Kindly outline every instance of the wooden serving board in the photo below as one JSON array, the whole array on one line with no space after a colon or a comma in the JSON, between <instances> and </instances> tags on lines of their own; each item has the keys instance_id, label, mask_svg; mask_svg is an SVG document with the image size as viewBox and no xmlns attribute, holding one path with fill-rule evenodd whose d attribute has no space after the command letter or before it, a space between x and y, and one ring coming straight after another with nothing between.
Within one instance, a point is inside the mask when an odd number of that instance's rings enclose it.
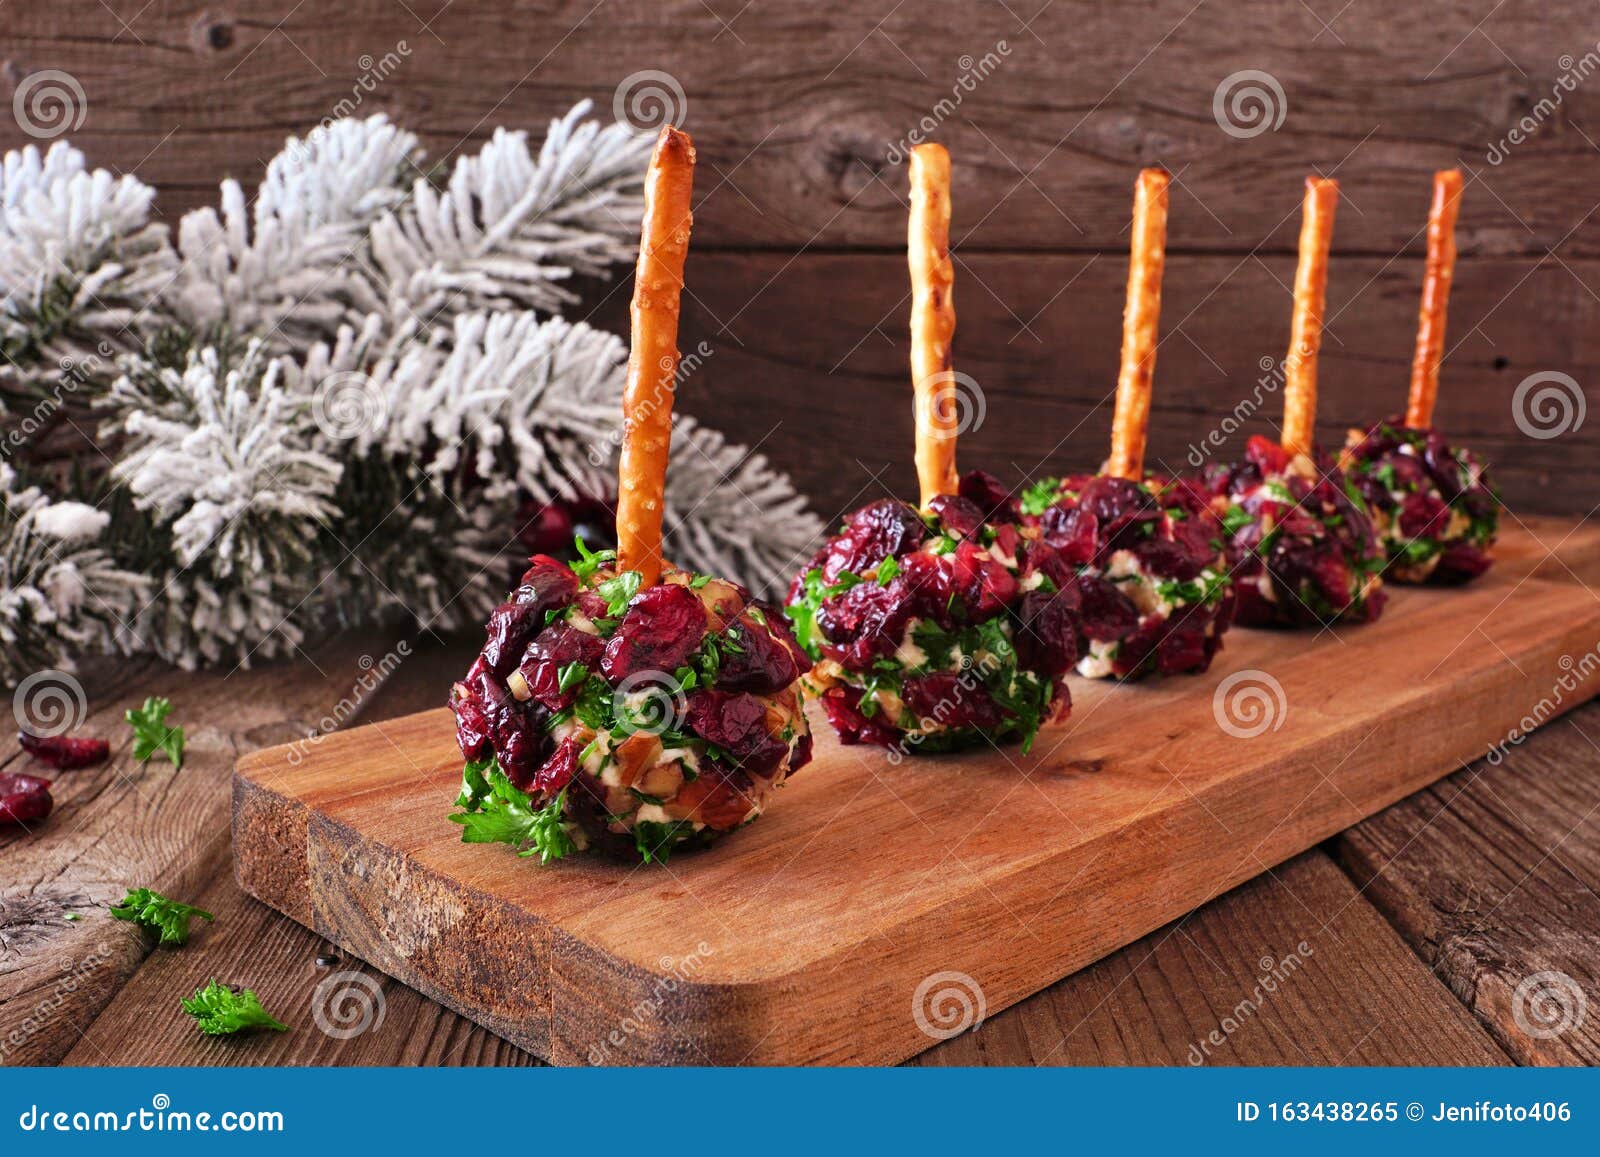
<instances>
[{"instance_id":1,"label":"wooden serving board","mask_svg":"<svg viewBox=\"0 0 1600 1157\"><path fill-rule=\"evenodd\" d=\"M893 762L879 749L841 747L818 717L816 758L759 822L706 852L682 856L663 869L580 859L542 868L499 847L462 845L448 815L462 764L444 708L247 756L238 763L234 800L235 867L246 890L349 951L524 1048L557 1063L892 1063L933 1044L913 1006L921 988L924 1024L940 1027L936 992L956 985L992 1014L1477 758L1517 729L1556 717L1600 690L1600 599L1546 555L1523 531L1508 534L1503 565L1466 590L1397 590L1381 623L1319 634L1234 631L1210 674L1128 686L1075 681L1073 717L1023 756L1015 748ZM1265 688L1272 724L1251 738L1230 734L1261 723L1215 702L1233 675L1238 685ZM1296 947L1263 943L1262 956L1280 958Z\"/></svg>"}]
</instances>

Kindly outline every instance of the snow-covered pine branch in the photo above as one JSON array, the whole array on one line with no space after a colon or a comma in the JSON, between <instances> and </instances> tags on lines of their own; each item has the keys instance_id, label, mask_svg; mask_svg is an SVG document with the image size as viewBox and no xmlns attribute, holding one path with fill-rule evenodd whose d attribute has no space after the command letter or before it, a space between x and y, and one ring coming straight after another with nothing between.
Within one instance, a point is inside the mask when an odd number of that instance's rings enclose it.
<instances>
[{"instance_id":1,"label":"snow-covered pine branch","mask_svg":"<svg viewBox=\"0 0 1600 1157\"><path fill-rule=\"evenodd\" d=\"M109 379L114 354L137 348L150 306L172 277L176 262L164 226L149 221L154 190L130 176L115 176L104 169L88 170L83 154L59 141L43 154L34 146L6 153L0 168L0 397L41 394L67 373L75 388L84 378Z\"/></svg>"},{"instance_id":2,"label":"snow-covered pine branch","mask_svg":"<svg viewBox=\"0 0 1600 1157\"><path fill-rule=\"evenodd\" d=\"M824 527L785 474L773 470L764 455L729 441L721 434L685 416L675 417L670 462L667 476L664 548L668 558L702 572L735 577L762 597L781 598L789 581L821 543Z\"/></svg>"},{"instance_id":3,"label":"snow-covered pine branch","mask_svg":"<svg viewBox=\"0 0 1600 1157\"><path fill-rule=\"evenodd\" d=\"M292 138L270 164L251 207L237 181L222 182L220 211L208 207L189 212L180 223L178 242L183 271L168 294L174 313L196 333L214 338L224 332L256 335L281 352L332 336L341 325L378 307L367 262L369 226L404 200L420 151L417 138L378 115L363 120L345 119L320 126L304 138Z\"/></svg>"},{"instance_id":4,"label":"snow-covered pine branch","mask_svg":"<svg viewBox=\"0 0 1600 1157\"><path fill-rule=\"evenodd\" d=\"M458 159L443 192L418 179L407 202L373 225L373 257L392 314L415 314L429 324L479 309L552 311L574 299L562 283L575 274L598 276L633 256L642 208L643 173L653 140L625 124L602 125L586 118L592 106L586 100L552 123L537 157L530 152L526 132L497 129L480 153Z\"/></svg>"},{"instance_id":5,"label":"snow-covered pine branch","mask_svg":"<svg viewBox=\"0 0 1600 1157\"><path fill-rule=\"evenodd\" d=\"M110 516L82 502L50 500L38 487L24 486L12 468L0 463L0 686L12 686L35 672L51 668L73 669L74 656L87 652L130 651L137 642L126 628L149 590L148 578L118 568L101 544Z\"/></svg>"}]
</instances>

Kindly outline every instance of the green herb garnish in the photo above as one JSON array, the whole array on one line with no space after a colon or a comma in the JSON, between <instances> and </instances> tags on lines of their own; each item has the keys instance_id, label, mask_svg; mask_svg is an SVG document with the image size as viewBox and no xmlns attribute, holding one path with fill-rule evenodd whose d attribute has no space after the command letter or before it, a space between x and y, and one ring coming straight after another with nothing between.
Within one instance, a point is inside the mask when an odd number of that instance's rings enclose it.
<instances>
[{"instance_id":1,"label":"green herb garnish","mask_svg":"<svg viewBox=\"0 0 1600 1157\"><path fill-rule=\"evenodd\" d=\"M121 902L109 909L115 919L134 922L159 934L159 943L181 945L187 942L191 920L197 917L209 921L214 920L214 915L197 907L174 901L148 888L131 889Z\"/></svg>"},{"instance_id":2,"label":"green herb garnish","mask_svg":"<svg viewBox=\"0 0 1600 1157\"><path fill-rule=\"evenodd\" d=\"M201 1031L208 1035L228 1035L257 1027L287 1032L288 1026L268 1014L261 1005L255 993L249 989L236 992L213 979L208 985L196 991L193 997L181 1001L182 1009L197 1020Z\"/></svg>"},{"instance_id":3,"label":"green herb garnish","mask_svg":"<svg viewBox=\"0 0 1600 1157\"><path fill-rule=\"evenodd\" d=\"M1060 480L1056 478L1043 478L1025 488L1020 496L1020 504L1022 513L1033 516L1041 515L1056 502L1060 495Z\"/></svg>"},{"instance_id":4,"label":"green herb garnish","mask_svg":"<svg viewBox=\"0 0 1600 1157\"><path fill-rule=\"evenodd\" d=\"M640 588L642 577L641 573L636 571L622 571L613 577L596 585L595 589L598 594L607 601L607 615L613 617L620 617Z\"/></svg>"},{"instance_id":5,"label":"green herb garnish","mask_svg":"<svg viewBox=\"0 0 1600 1157\"><path fill-rule=\"evenodd\" d=\"M185 735L183 728L166 726L165 721L173 706L167 698L147 697L141 708L126 710L125 720L132 728L134 734L133 757L142 763L147 763L157 751L164 752L176 769L181 769L184 755Z\"/></svg>"},{"instance_id":6,"label":"green herb garnish","mask_svg":"<svg viewBox=\"0 0 1600 1157\"><path fill-rule=\"evenodd\" d=\"M577 850L565 820L566 787L545 806L536 806L528 794L515 787L493 759L466 763L463 772L463 787L455 806L464 809L449 816L450 821L463 826L462 843L506 843L516 848L521 857L539 855L543 863L562 858Z\"/></svg>"},{"instance_id":7,"label":"green herb garnish","mask_svg":"<svg viewBox=\"0 0 1600 1157\"><path fill-rule=\"evenodd\" d=\"M590 551L581 536L575 538L575 546L580 556L579 560L571 564L571 569L581 579L586 579L593 575L599 568L616 560L615 550Z\"/></svg>"}]
</instances>

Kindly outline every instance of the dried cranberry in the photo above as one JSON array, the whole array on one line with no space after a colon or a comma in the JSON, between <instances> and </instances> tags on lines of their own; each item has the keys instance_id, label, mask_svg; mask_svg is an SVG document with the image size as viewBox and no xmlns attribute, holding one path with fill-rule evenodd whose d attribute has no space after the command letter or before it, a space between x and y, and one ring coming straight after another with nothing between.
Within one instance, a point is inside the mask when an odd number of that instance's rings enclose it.
<instances>
[{"instance_id":1,"label":"dried cranberry","mask_svg":"<svg viewBox=\"0 0 1600 1157\"><path fill-rule=\"evenodd\" d=\"M1196 557L1180 543L1160 537L1150 537L1139 540L1133 547L1133 552L1148 572L1156 577L1187 581L1198 577L1210 558Z\"/></svg>"},{"instance_id":2,"label":"dried cranberry","mask_svg":"<svg viewBox=\"0 0 1600 1157\"><path fill-rule=\"evenodd\" d=\"M1081 598L1082 632L1087 639L1096 642L1112 642L1124 638L1137 628L1140 616L1136 607L1109 581L1094 575L1081 575L1077 581Z\"/></svg>"},{"instance_id":3,"label":"dried cranberry","mask_svg":"<svg viewBox=\"0 0 1600 1157\"><path fill-rule=\"evenodd\" d=\"M952 728L994 729L1004 720L1004 713L985 688L970 674L963 676L946 672L906 679L902 689L902 699L926 729L931 723Z\"/></svg>"},{"instance_id":4,"label":"dried cranberry","mask_svg":"<svg viewBox=\"0 0 1600 1157\"><path fill-rule=\"evenodd\" d=\"M672 673L684 665L701 647L707 628L707 616L704 606L694 592L684 585L664 584L645 589L635 596L606 647L602 659L602 672L613 684L641 670Z\"/></svg>"},{"instance_id":5,"label":"dried cranberry","mask_svg":"<svg viewBox=\"0 0 1600 1157\"><path fill-rule=\"evenodd\" d=\"M17 738L22 749L57 770L75 770L105 761L109 756L109 742L103 739L60 736L41 737L22 731Z\"/></svg>"},{"instance_id":6,"label":"dried cranberry","mask_svg":"<svg viewBox=\"0 0 1600 1157\"><path fill-rule=\"evenodd\" d=\"M951 559L951 577L956 596L958 617L973 623L986 621L1002 613L1017 595L1018 587L1015 575L993 557L986 548L969 540L961 542Z\"/></svg>"},{"instance_id":7,"label":"dried cranberry","mask_svg":"<svg viewBox=\"0 0 1600 1157\"><path fill-rule=\"evenodd\" d=\"M799 677L799 669L789 649L747 614L743 614L721 634L721 660L715 685L718 689L766 694L773 693L791 685Z\"/></svg>"},{"instance_id":8,"label":"dried cranberry","mask_svg":"<svg viewBox=\"0 0 1600 1157\"><path fill-rule=\"evenodd\" d=\"M1095 558L1099 539L1099 522L1094 514L1080 506L1067 506L1059 503L1046 509L1040 520L1043 542L1059 551L1065 560L1076 566L1087 565Z\"/></svg>"},{"instance_id":9,"label":"dried cranberry","mask_svg":"<svg viewBox=\"0 0 1600 1157\"><path fill-rule=\"evenodd\" d=\"M860 709L861 690L847 686L834 686L823 693L822 704L830 722L844 745L868 744L885 747L895 747L901 735L884 716L881 709L869 718Z\"/></svg>"},{"instance_id":10,"label":"dried cranberry","mask_svg":"<svg viewBox=\"0 0 1600 1157\"><path fill-rule=\"evenodd\" d=\"M488 705L478 690L480 679L487 668L481 655L474 663L464 680L453 684L449 696L449 704L456 717L458 743L466 760L479 761L488 756L491 728Z\"/></svg>"},{"instance_id":11,"label":"dried cranberry","mask_svg":"<svg viewBox=\"0 0 1600 1157\"><path fill-rule=\"evenodd\" d=\"M811 761L813 757L813 738L812 733L808 730L796 737L791 753L788 774L791 776Z\"/></svg>"},{"instance_id":12,"label":"dried cranberry","mask_svg":"<svg viewBox=\"0 0 1600 1157\"><path fill-rule=\"evenodd\" d=\"M1398 514L1399 531L1408 538L1437 538L1442 536L1448 524L1449 512L1444 502L1434 494L1424 492L1408 493L1401 503Z\"/></svg>"},{"instance_id":13,"label":"dried cranberry","mask_svg":"<svg viewBox=\"0 0 1600 1157\"><path fill-rule=\"evenodd\" d=\"M866 667L874 658L888 656L897 648L917 604L917 590L907 578L899 575L885 588L874 582L864 582L839 595L824 601L817 614L816 623L824 637L841 651L851 666Z\"/></svg>"},{"instance_id":14,"label":"dried cranberry","mask_svg":"<svg viewBox=\"0 0 1600 1157\"><path fill-rule=\"evenodd\" d=\"M1276 475L1284 473L1290 463L1290 455L1280 445L1261 435L1253 435L1248 439L1246 447L1246 459L1264 475Z\"/></svg>"},{"instance_id":15,"label":"dried cranberry","mask_svg":"<svg viewBox=\"0 0 1600 1157\"><path fill-rule=\"evenodd\" d=\"M891 499L882 499L858 510L850 516L843 532L828 543L823 570L825 579L831 583L842 573L864 574L889 557L899 557L915 549L927 535L927 529L916 511L904 503Z\"/></svg>"},{"instance_id":16,"label":"dried cranberry","mask_svg":"<svg viewBox=\"0 0 1600 1157\"><path fill-rule=\"evenodd\" d=\"M963 537L975 535L984 523L984 511L977 503L958 495L937 495L928 502L928 509L938 517L943 528L956 536Z\"/></svg>"},{"instance_id":17,"label":"dried cranberry","mask_svg":"<svg viewBox=\"0 0 1600 1157\"><path fill-rule=\"evenodd\" d=\"M489 616L486 627L487 640L482 652L482 657L490 671L502 678L515 668L530 641L544 626L545 609L533 602L523 604L508 602L496 608Z\"/></svg>"},{"instance_id":18,"label":"dried cranberry","mask_svg":"<svg viewBox=\"0 0 1600 1157\"><path fill-rule=\"evenodd\" d=\"M1033 672L1052 676L1064 674L1076 663L1078 656L1076 628L1080 598L1076 584L1070 584L1056 593L1034 590L1022 594L1016 609L1018 625L1015 635L1015 645L1023 665Z\"/></svg>"},{"instance_id":19,"label":"dried cranberry","mask_svg":"<svg viewBox=\"0 0 1600 1157\"><path fill-rule=\"evenodd\" d=\"M51 781L29 775L17 773L0 773L0 824L22 824L47 817L53 807L53 799L49 791Z\"/></svg>"},{"instance_id":20,"label":"dried cranberry","mask_svg":"<svg viewBox=\"0 0 1600 1157\"><path fill-rule=\"evenodd\" d=\"M1041 573L1053 583L1059 591L1074 583L1076 573L1073 567L1059 551L1041 541L1033 541L1026 544L1021 561L1024 578L1035 572Z\"/></svg>"},{"instance_id":21,"label":"dried cranberry","mask_svg":"<svg viewBox=\"0 0 1600 1157\"><path fill-rule=\"evenodd\" d=\"M696 692L690 696L687 707L687 722L695 734L724 751L740 766L756 774L770 775L788 753L788 744L768 733L766 726L767 704L752 694L711 690Z\"/></svg>"},{"instance_id":22,"label":"dried cranberry","mask_svg":"<svg viewBox=\"0 0 1600 1157\"><path fill-rule=\"evenodd\" d=\"M532 788L548 798L553 797L563 789L576 775L579 765L579 758L585 745L574 736L569 736L561 740L547 760L532 776Z\"/></svg>"},{"instance_id":23,"label":"dried cranberry","mask_svg":"<svg viewBox=\"0 0 1600 1157\"><path fill-rule=\"evenodd\" d=\"M453 686L450 703L456 714L458 740L466 757L475 760L485 758L492 751L507 776L521 789L527 790L534 772L547 758L551 744L544 728L550 714L540 704L516 700L480 658L469 672L466 680Z\"/></svg>"},{"instance_id":24,"label":"dried cranberry","mask_svg":"<svg viewBox=\"0 0 1600 1157\"><path fill-rule=\"evenodd\" d=\"M811 660L800 645L794 634L786 614L766 603L757 601L754 605L763 613L769 632L789 653L796 665L797 677L810 670Z\"/></svg>"},{"instance_id":25,"label":"dried cranberry","mask_svg":"<svg viewBox=\"0 0 1600 1157\"><path fill-rule=\"evenodd\" d=\"M563 622L557 622L546 628L529 644L518 667L534 699L553 712L570 707L577 696L581 680L562 691L560 685L562 672L575 662L591 669L603 652L605 644L598 638Z\"/></svg>"},{"instance_id":26,"label":"dried cranberry","mask_svg":"<svg viewBox=\"0 0 1600 1157\"><path fill-rule=\"evenodd\" d=\"M1443 550L1431 576L1437 582L1444 584L1464 583L1484 573L1490 566L1492 561L1487 553L1477 546L1469 543L1452 543Z\"/></svg>"},{"instance_id":27,"label":"dried cranberry","mask_svg":"<svg viewBox=\"0 0 1600 1157\"><path fill-rule=\"evenodd\" d=\"M961 477L958 484L958 492L960 497L976 504L986 522L1016 522L1017 510L1010 493L996 477L981 470L969 471Z\"/></svg>"}]
</instances>

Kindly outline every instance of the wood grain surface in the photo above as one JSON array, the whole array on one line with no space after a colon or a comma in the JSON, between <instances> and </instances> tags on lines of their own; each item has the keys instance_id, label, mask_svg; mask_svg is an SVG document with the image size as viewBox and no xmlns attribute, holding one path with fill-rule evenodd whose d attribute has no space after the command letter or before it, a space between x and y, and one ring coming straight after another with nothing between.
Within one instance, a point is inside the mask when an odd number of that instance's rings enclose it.
<instances>
[{"instance_id":1,"label":"wood grain surface","mask_svg":"<svg viewBox=\"0 0 1600 1157\"><path fill-rule=\"evenodd\" d=\"M1169 462L1254 392L1261 361L1287 349L1288 297L1300 181L1312 169L1337 176L1345 197L1334 244L1321 435L1401 409L1407 379L1432 171L1459 163L1467 177L1439 421L1495 464L1514 510L1587 513L1600 495L1600 422L1546 440L1521 434L1511 407L1517 386L1536 373L1565 373L1580 396L1594 379L1599 245L1592 180L1600 88L1584 80L1599 67L1600 11L1581 0L1453 0L1425 5L1316 7L1270 0L1164 0L1141 6L1058 0L1035 10L954 1L788 6L683 0L640 6L565 0L343 3L74 0L0 6L0 96L43 69L65 70L84 90L84 118L71 137L97 161L156 184L168 217L215 198L221 175L253 184L284 139L343 109L386 113L419 132L436 161L473 150L499 125L534 130L584 96L607 118L642 86L667 93L702 157L684 349L706 340L715 353L682 392L682 404L788 469L830 518L860 489L910 493L910 405L859 422L862 397L906 396L905 175L894 162L924 117L955 158L953 243L963 314L958 361L985 392L986 424L963 440L963 461L999 471L1092 466L1105 455L1132 174L1161 163L1175 174L1152 454ZM1262 132L1230 99L1252 87L1268 101ZM626 279L598 318L622 333ZM1274 398L1243 431L1268 429L1279 408ZM6 117L0 146L31 141Z\"/></svg>"},{"instance_id":2,"label":"wood grain surface","mask_svg":"<svg viewBox=\"0 0 1600 1157\"><path fill-rule=\"evenodd\" d=\"M1578 584L1519 578L1507 570L1464 592L1399 591L1383 623L1320 638L1240 631L1209 679L1081 688L1073 719L1025 761L1011 752L891 764L821 737L814 774L799 779L784 806L728 847L672 865L658 885L639 880L635 869L589 861L538 874L491 849L463 846L438 822L460 768L447 711L435 711L328 738L296 766L280 748L241 760L235 799L235 850L242 884L374 965L554 1061L888 1061L908 1056L928 1041L904 1005L922 977L961 973L998 1010L1353 823L1489 749L1600 639L1600 603ZM1255 685L1281 686L1285 726L1246 743L1220 729L1212 688L1233 672ZM1548 711L1567 710L1596 689L1598 662L1574 667L1577 689ZM635 1030L615 1032L639 1006L657 1011ZM1342 667L1364 677L1329 680Z\"/></svg>"},{"instance_id":3,"label":"wood grain surface","mask_svg":"<svg viewBox=\"0 0 1600 1157\"><path fill-rule=\"evenodd\" d=\"M60 1060L102 1008L145 958L150 944L134 925L111 919L105 911L133 887L150 887L177 896L191 896L228 870L229 769L242 753L304 733L345 698L383 648L370 639L347 638L317 649L295 666L277 665L258 672L187 674L151 663L100 670L100 678L86 677L87 712L81 733L111 738L114 757L103 766L57 773L42 769L19 751L14 735L0 739L0 766L51 777L55 811L29 831L0 827L0 1062L39 1064ZM151 695L167 696L175 704L171 723L185 727L188 743L181 771L162 758L142 765L133 760L124 712Z\"/></svg>"}]
</instances>

